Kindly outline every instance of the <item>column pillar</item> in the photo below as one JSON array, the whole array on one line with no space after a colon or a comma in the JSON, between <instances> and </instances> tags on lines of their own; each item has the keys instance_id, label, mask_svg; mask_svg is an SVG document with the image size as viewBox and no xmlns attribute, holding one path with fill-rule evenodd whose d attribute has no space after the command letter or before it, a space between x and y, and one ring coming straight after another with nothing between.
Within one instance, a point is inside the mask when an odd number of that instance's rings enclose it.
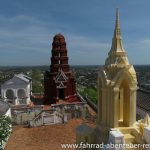
<instances>
[{"instance_id":1,"label":"column pillar","mask_svg":"<svg viewBox=\"0 0 150 150\"><path fill-rule=\"evenodd\" d=\"M118 109L119 104L118 106L119 98L119 88L114 88L113 91L114 93L113 98L114 102L113 100L114 104L112 107L112 108L114 112L112 115L113 117L114 115L114 117L113 124L114 122L113 126L114 128L119 126L118 121L119 118L118 117L119 113L118 115L119 110L118 112L119 107Z\"/></svg>"},{"instance_id":2,"label":"column pillar","mask_svg":"<svg viewBox=\"0 0 150 150\"><path fill-rule=\"evenodd\" d=\"M100 123L102 120L102 89L100 88L98 88L98 122Z\"/></svg>"},{"instance_id":3,"label":"column pillar","mask_svg":"<svg viewBox=\"0 0 150 150\"><path fill-rule=\"evenodd\" d=\"M106 94L106 89L104 88L102 88L102 105L101 110L102 108L101 112L102 110L102 124L106 125L107 117L106 119L107 115L107 111L106 113L107 109L106 103L107 99Z\"/></svg>"},{"instance_id":4,"label":"column pillar","mask_svg":"<svg viewBox=\"0 0 150 150\"><path fill-rule=\"evenodd\" d=\"M3 90L5 89L2 89L2 93L1 93L3 98L6 99L6 93L7 89Z\"/></svg>"},{"instance_id":5,"label":"column pillar","mask_svg":"<svg viewBox=\"0 0 150 150\"><path fill-rule=\"evenodd\" d=\"M130 116L129 121L130 119L129 126L133 126L133 125L136 121L136 90L138 89L134 88L130 88L130 107L129 105L130 109L130 112L129 110L130 115L128 116Z\"/></svg>"}]
</instances>

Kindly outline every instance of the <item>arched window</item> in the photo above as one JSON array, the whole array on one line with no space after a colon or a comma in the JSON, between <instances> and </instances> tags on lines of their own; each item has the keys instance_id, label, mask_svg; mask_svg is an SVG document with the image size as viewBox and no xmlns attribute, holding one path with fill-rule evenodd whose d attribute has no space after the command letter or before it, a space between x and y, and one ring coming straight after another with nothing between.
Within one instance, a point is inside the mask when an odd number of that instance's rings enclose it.
<instances>
[{"instance_id":1,"label":"arched window","mask_svg":"<svg viewBox=\"0 0 150 150\"><path fill-rule=\"evenodd\" d=\"M129 85L127 80L123 80L120 86L119 91L118 100L119 98L118 103L118 116L119 126L129 126L130 109L130 92Z\"/></svg>"},{"instance_id":2,"label":"arched window","mask_svg":"<svg viewBox=\"0 0 150 150\"><path fill-rule=\"evenodd\" d=\"M9 89L6 91L6 95L7 99L14 99L14 94L13 90Z\"/></svg>"},{"instance_id":3,"label":"arched window","mask_svg":"<svg viewBox=\"0 0 150 150\"><path fill-rule=\"evenodd\" d=\"M24 89L19 89L17 93L19 99L24 99L26 97L26 93Z\"/></svg>"}]
</instances>

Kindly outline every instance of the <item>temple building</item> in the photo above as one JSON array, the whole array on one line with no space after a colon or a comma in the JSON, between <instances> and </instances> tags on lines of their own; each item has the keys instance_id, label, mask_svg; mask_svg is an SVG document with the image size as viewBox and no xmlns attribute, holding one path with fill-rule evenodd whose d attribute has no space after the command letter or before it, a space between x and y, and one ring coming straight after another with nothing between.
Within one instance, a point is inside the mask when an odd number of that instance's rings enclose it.
<instances>
[{"instance_id":1,"label":"temple building","mask_svg":"<svg viewBox=\"0 0 150 150\"><path fill-rule=\"evenodd\" d=\"M99 70L98 75L98 81L97 85L98 93L98 111L97 128L93 129L93 133L91 136L91 129L85 126L86 129L90 130L90 132L79 134L77 127L77 143L83 142L94 143L102 143L109 144L107 143L120 144L125 144L123 143L130 144L128 143L137 144L141 144L150 143L150 120L148 114L146 115L145 119L139 120L137 123L136 118L136 103L137 81L136 73L132 64L130 64L126 53L123 44L120 30L119 17L119 13L117 8L116 16L116 20L114 34L113 36L111 49L105 62L105 65ZM144 149L141 146L140 149ZM82 127L83 129L83 124Z\"/></svg>"},{"instance_id":2,"label":"temple building","mask_svg":"<svg viewBox=\"0 0 150 150\"><path fill-rule=\"evenodd\" d=\"M119 14L117 9L116 17L116 21L113 39L112 40L112 44L111 49L105 62L105 64L101 70L99 71L98 78L98 116L99 128L102 133L104 131L101 125L105 126L105 131L109 130L110 128L129 127L133 127L136 121L136 98L137 82L136 73L134 69L133 65L130 64L128 60L127 55L124 49L122 40L121 35L119 21ZM106 139L103 139L104 141L107 140L107 136Z\"/></svg>"},{"instance_id":3,"label":"temple building","mask_svg":"<svg viewBox=\"0 0 150 150\"><path fill-rule=\"evenodd\" d=\"M23 74L16 74L18 75L14 75L14 77L8 80L1 85L1 98L5 101L14 105L19 105L30 104L31 102L30 98L32 93L32 79L29 77Z\"/></svg>"},{"instance_id":4,"label":"temple building","mask_svg":"<svg viewBox=\"0 0 150 150\"><path fill-rule=\"evenodd\" d=\"M52 104L61 99L62 100L68 100L71 98L75 97L76 93L75 78L73 73L70 69L68 62L67 50L66 46L66 42L64 37L62 34L58 34L54 36L52 46L52 53L51 60L50 71L46 71L44 77L44 103L47 104Z\"/></svg>"}]
</instances>

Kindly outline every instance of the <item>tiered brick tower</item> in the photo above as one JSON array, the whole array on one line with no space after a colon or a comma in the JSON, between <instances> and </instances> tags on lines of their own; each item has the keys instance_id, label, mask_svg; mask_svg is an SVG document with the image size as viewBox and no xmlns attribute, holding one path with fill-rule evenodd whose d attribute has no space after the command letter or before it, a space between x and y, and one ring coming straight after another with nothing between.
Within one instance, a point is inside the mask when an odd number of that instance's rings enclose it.
<instances>
[{"instance_id":1,"label":"tiered brick tower","mask_svg":"<svg viewBox=\"0 0 150 150\"><path fill-rule=\"evenodd\" d=\"M52 46L52 55L51 60L50 71L46 71L44 77L44 89L45 87L44 100L45 104L49 104L56 103L56 101L60 99L64 100L68 100L70 98L75 96L76 95L75 80L74 74L71 71L68 64L68 60L66 44L64 36L60 34L58 34L54 36Z\"/></svg>"}]
</instances>

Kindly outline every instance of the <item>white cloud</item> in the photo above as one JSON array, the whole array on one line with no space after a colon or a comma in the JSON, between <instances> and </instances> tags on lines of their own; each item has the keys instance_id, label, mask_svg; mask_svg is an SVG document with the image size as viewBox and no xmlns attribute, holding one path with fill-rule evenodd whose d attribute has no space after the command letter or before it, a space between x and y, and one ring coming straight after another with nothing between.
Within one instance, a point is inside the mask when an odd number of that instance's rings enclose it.
<instances>
[{"instance_id":1,"label":"white cloud","mask_svg":"<svg viewBox=\"0 0 150 150\"><path fill-rule=\"evenodd\" d=\"M0 16L0 55L1 65L5 63L6 63L6 59L8 60L8 64L13 64L14 60L16 60L15 63L16 63L18 59L18 65L21 58L23 64L29 65L28 61L29 62L37 63L41 63L41 65L45 64L49 64L49 58L51 54L50 49L51 51L51 44L53 36L59 32L61 30L55 22L47 24L39 20L29 16L26 16L21 15L11 18L7 18L3 16ZM87 37L86 36L73 33L69 32L66 29L63 33L65 37L67 42L67 46L69 50L70 62L73 64L84 63L88 62L88 58L89 59L93 60L96 64L96 59L93 59L100 54L102 58L103 57L104 57L109 49L110 44L109 46L107 43L102 43L93 38ZM34 58L28 57L28 56L32 54L34 54ZM101 51L105 52L101 55ZM87 55L87 59L83 58ZM38 60L34 59L37 58ZM7 55L12 55L10 56Z\"/></svg>"},{"instance_id":2,"label":"white cloud","mask_svg":"<svg viewBox=\"0 0 150 150\"><path fill-rule=\"evenodd\" d=\"M97 41L97 39L92 38L81 35L67 35L68 41L68 46L70 59L71 64L84 65L91 65L104 64L105 60L105 59L110 48L110 45L104 42Z\"/></svg>"},{"instance_id":3,"label":"white cloud","mask_svg":"<svg viewBox=\"0 0 150 150\"><path fill-rule=\"evenodd\" d=\"M72 35L68 41L69 41L69 45L75 48L80 49L87 50L87 51L91 50L95 50L94 51L99 49L100 50L104 50L108 48L109 48L110 45L109 44L98 41L95 39L86 37L79 35Z\"/></svg>"}]
</instances>

